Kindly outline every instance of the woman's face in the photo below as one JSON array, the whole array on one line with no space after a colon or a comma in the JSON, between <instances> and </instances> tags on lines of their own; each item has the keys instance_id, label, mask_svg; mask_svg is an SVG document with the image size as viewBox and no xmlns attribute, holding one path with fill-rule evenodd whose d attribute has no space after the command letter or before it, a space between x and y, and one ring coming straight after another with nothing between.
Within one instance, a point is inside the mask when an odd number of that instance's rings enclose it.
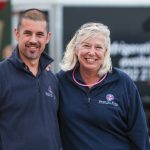
<instances>
[{"instance_id":1,"label":"woman's face","mask_svg":"<svg viewBox=\"0 0 150 150\"><path fill-rule=\"evenodd\" d=\"M79 44L76 49L76 54L78 58L78 60L80 64L80 69L84 69L84 70L97 73L99 69L103 63L104 61L104 57L107 50L105 44L105 39L103 35L100 35L96 36L94 38L90 38Z\"/></svg>"}]
</instances>

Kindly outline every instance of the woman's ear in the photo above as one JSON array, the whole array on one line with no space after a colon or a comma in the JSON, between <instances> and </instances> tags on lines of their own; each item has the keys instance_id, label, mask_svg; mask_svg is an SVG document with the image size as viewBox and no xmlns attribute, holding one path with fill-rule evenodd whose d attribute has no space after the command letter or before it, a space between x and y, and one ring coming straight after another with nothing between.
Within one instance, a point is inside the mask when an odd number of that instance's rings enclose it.
<instances>
[{"instance_id":1,"label":"woman's ear","mask_svg":"<svg viewBox=\"0 0 150 150\"><path fill-rule=\"evenodd\" d=\"M104 53L104 57L105 56L108 50L107 47Z\"/></svg>"},{"instance_id":2,"label":"woman's ear","mask_svg":"<svg viewBox=\"0 0 150 150\"><path fill-rule=\"evenodd\" d=\"M75 55L78 56L78 48L79 47L75 46Z\"/></svg>"}]
</instances>

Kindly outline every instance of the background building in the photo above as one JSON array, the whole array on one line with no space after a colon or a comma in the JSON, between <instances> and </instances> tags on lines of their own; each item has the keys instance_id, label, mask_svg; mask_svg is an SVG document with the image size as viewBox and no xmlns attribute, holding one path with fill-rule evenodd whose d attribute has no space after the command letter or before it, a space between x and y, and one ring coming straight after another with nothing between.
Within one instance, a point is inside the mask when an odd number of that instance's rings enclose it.
<instances>
[{"instance_id":1,"label":"background building","mask_svg":"<svg viewBox=\"0 0 150 150\"><path fill-rule=\"evenodd\" d=\"M0 52L0 56L2 56L2 52L4 48L10 44L11 44L11 8L10 1L6 0L0 0L0 47L1 51Z\"/></svg>"}]
</instances>

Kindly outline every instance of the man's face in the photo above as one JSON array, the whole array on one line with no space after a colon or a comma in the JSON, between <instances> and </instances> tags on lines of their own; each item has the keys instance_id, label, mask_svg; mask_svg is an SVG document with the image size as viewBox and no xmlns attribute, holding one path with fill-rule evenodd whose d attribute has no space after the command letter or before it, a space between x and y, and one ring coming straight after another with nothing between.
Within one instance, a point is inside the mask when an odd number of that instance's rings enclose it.
<instances>
[{"instance_id":1,"label":"man's face","mask_svg":"<svg viewBox=\"0 0 150 150\"><path fill-rule=\"evenodd\" d=\"M19 49L19 53L21 58L24 62L28 61L39 60L40 57L42 52L43 52L47 43L49 42L51 33L46 31L47 23L44 21L35 21L28 19L23 19L20 28L15 30L15 35L16 39L18 42Z\"/></svg>"}]
</instances>

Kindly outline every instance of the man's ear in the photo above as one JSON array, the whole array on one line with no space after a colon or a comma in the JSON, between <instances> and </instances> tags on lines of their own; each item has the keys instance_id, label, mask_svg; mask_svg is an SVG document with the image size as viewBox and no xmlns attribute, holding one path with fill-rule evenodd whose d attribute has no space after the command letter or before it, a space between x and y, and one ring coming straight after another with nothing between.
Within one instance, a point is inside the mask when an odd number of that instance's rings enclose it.
<instances>
[{"instance_id":1,"label":"man's ear","mask_svg":"<svg viewBox=\"0 0 150 150\"><path fill-rule=\"evenodd\" d=\"M18 41L19 36L19 32L17 28L15 28L14 31L14 36L17 41Z\"/></svg>"},{"instance_id":2,"label":"man's ear","mask_svg":"<svg viewBox=\"0 0 150 150\"><path fill-rule=\"evenodd\" d=\"M48 44L51 38L51 32L48 32L47 37L47 44Z\"/></svg>"}]
</instances>

